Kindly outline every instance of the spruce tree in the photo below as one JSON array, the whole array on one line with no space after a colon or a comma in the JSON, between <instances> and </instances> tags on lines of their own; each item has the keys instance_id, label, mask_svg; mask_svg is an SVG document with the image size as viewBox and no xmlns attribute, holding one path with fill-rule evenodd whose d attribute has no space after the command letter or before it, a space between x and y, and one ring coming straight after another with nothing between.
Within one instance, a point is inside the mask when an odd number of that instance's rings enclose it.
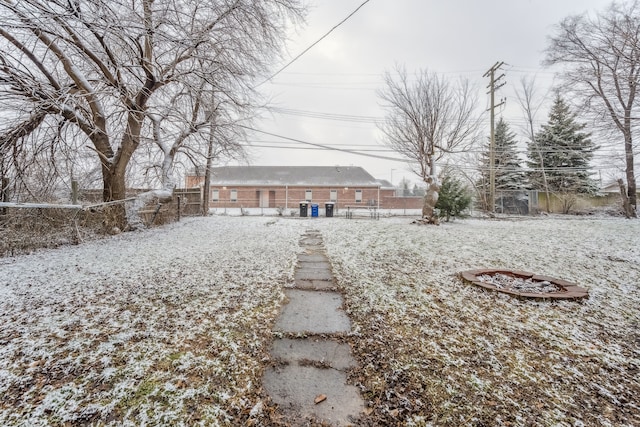
<instances>
[{"instance_id":1,"label":"spruce tree","mask_svg":"<svg viewBox=\"0 0 640 427\"><path fill-rule=\"evenodd\" d=\"M594 152L598 147L591 141L589 133L584 132L586 124L576 122L576 114L571 112L570 108L561 96L557 95L549 115L548 121L535 136L535 141L530 141L528 145L528 165L531 170L529 174L529 182L534 189L545 190L545 177L548 191L561 195L572 194L593 194L597 189L596 183L590 177L591 173L589 164L593 157Z\"/></svg>"},{"instance_id":2,"label":"spruce tree","mask_svg":"<svg viewBox=\"0 0 640 427\"><path fill-rule=\"evenodd\" d=\"M526 176L517 153L517 143L515 133L510 130L509 124L501 117L495 127L495 155L494 159L495 177L495 185L496 193L507 190L522 190L526 188ZM481 197L488 205L488 201L490 190L490 138L488 138L486 149L482 154L481 165L481 178L478 187L481 193Z\"/></svg>"},{"instance_id":3,"label":"spruce tree","mask_svg":"<svg viewBox=\"0 0 640 427\"><path fill-rule=\"evenodd\" d=\"M435 207L439 210L438 217L444 217L447 223L451 217L461 217L464 211L468 209L472 200L468 190L460 180L450 175L445 175L442 181L438 199Z\"/></svg>"}]
</instances>

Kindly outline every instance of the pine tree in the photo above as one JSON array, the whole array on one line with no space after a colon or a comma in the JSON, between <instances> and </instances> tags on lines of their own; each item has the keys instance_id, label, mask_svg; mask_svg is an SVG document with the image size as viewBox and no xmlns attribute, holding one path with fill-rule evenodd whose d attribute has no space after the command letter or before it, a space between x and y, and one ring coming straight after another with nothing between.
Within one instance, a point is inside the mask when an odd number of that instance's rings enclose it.
<instances>
[{"instance_id":1,"label":"pine tree","mask_svg":"<svg viewBox=\"0 0 640 427\"><path fill-rule=\"evenodd\" d=\"M510 190L522 190L526 189L526 176L517 153L517 143L515 133L511 131L507 122L501 117L495 127L495 155L494 159L495 177L495 189L497 193L501 191ZM486 151L482 153L481 166L481 178L477 185L480 192L481 199L488 205L489 201L490 185L490 137L486 147Z\"/></svg>"},{"instance_id":2,"label":"pine tree","mask_svg":"<svg viewBox=\"0 0 640 427\"><path fill-rule=\"evenodd\" d=\"M446 175L442 181L439 193L439 197L435 207L439 210L439 218L444 216L447 223L451 217L460 217L465 210L468 209L471 203L471 196L466 188L461 181L450 175Z\"/></svg>"},{"instance_id":3,"label":"pine tree","mask_svg":"<svg viewBox=\"0 0 640 427\"><path fill-rule=\"evenodd\" d=\"M530 141L528 145L528 165L531 170L529 174L529 182L534 189L545 190L545 179L549 191L560 195L575 194L593 194L597 189L596 183L590 177L591 173L589 164L593 157L594 152L598 147L591 141L589 133L584 132L586 124L576 122L576 114L571 112L570 108L561 96L557 95L549 115L548 121L535 136L535 141Z\"/></svg>"}]
</instances>

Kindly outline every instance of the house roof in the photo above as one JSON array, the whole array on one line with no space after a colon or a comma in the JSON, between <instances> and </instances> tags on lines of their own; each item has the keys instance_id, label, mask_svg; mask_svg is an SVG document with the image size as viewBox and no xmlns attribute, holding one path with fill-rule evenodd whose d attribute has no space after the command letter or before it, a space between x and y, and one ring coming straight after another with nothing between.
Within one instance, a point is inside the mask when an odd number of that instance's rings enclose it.
<instances>
[{"instance_id":1,"label":"house roof","mask_svg":"<svg viewBox=\"0 0 640 427\"><path fill-rule=\"evenodd\" d=\"M212 177L211 181L213 185L260 186L270 185L275 186L344 186L379 187L380 183L361 167L347 166L227 166L212 169Z\"/></svg>"},{"instance_id":2,"label":"house roof","mask_svg":"<svg viewBox=\"0 0 640 427\"><path fill-rule=\"evenodd\" d=\"M395 188L391 182L387 180L383 179L377 179L377 181L379 184L381 188L386 189L395 189Z\"/></svg>"}]
</instances>

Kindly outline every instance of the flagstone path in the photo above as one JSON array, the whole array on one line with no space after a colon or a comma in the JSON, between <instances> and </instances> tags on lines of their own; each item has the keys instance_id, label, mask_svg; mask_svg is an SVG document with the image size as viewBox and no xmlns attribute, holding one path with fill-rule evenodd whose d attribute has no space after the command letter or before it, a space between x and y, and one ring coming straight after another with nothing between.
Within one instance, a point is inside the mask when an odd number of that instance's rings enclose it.
<instances>
[{"instance_id":1,"label":"flagstone path","mask_svg":"<svg viewBox=\"0 0 640 427\"><path fill-rule=\"evenodd\" d=\"M284 419L292 425L306 425L313 421L338 426L353 425L352 421L362 414L364 403L356 387L347 383L347 371L356 365L349 345L332 338L350 332L351 328L350 320L342 308L343 302L342 295L335 290L330 264L325 254L320 233L311 229L302 237L301 244L305 250L298 258L298 264L295 275L295 288L284 289L288 300L274 326L274 331L284 337L275 339L271 351L272 365L265 372L263 383L272 400L277 404Z\"/></svg>"}]
</instances>

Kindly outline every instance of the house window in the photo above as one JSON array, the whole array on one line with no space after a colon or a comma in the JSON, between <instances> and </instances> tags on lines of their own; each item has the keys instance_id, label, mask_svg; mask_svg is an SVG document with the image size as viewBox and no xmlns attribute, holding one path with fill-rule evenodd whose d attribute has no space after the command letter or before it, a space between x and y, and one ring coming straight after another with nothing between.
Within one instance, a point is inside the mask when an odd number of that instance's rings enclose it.
<instances>
[{"instance_id":1,"label":"house window","mask_svg":"<svg viewBox=\"0 0 640 427\"><path fill-rule=\"evenodd\" d=\"M236 202L237 200L237 190L233 189L235 190L230 190L230 201L232 202Z\"/></svg>"},{"instance_id":2,"label":"house window","mask_svg":"<svg viewBox=\"0 0 640 427\"><path fill-rule=\"evenodd\" d=\"M312 200L312 190L306 190L305 193L305 200L310 201Z\"/></svg>"},{"instance_id":3,"label":"house window","mask_svg":"<svg viewBox=\"0 0 640 427\"><path fill-rule=\"evenodd\" d=\"M362 190L355 190L355 202L358 203L362 202Z\"/></svg>"},{"instance_id":4,"label":"house window","mask_svg":"<svg viewBox=\"0 0 640 427\"><path fill-rule=\"evenodd\" d=\"M337 190L330 190L330 201L333 202L337 202Z\"/></svg>"},{"instance_id":5,"label":"house window","mask_svg":"<svg viewBox=\"0 0 640 427\"><path fill-rule=\"evenodd\" d=\"M211 195L211 197L212 201L217 202L219 201L219 190L217 189L213 189Z\"/></svg>"}]
</instances>

